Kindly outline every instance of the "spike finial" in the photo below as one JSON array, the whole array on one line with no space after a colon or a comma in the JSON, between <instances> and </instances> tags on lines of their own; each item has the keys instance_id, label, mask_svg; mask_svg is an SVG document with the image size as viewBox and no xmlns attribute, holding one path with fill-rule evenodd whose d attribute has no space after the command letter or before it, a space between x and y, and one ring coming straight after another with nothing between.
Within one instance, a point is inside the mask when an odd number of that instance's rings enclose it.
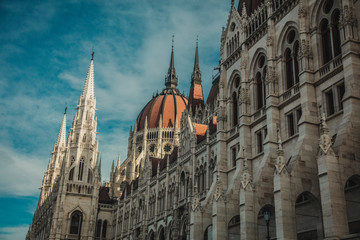
<instances>
[{"instance_id":1,"label":"spike finial","mask_svg":"<svg viewBox=\"0 0 360 240\"><path fill-rule=\"evenodd\" d=\"M92 47L92 56L91 60L95 59L94 58L94 47Z\"/></svg>"},{"instance_id":2,"label":"spike finial","mask_svg":"<svg viewBox=\"0 0 360 240\"><path fill-rule=\"evenodd\" d=\"M168 71L168 72L165 78L165 84L166 88L173 88L175 89L178 83L178 80L176 74L174 63L174 35L172 35L172 47L171 54L170 65Z\"/></svg>"}]
</instances>

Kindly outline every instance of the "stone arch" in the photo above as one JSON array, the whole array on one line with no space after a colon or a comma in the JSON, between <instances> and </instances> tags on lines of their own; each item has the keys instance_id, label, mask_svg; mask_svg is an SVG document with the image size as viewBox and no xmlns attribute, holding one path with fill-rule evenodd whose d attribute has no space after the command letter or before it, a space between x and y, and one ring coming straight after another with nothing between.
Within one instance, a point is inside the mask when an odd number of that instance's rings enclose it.
<instances>
[{"instance_id":1,"label":"stone arch","mask_svg":"<svg viewBox=\"0 0 360 240\"><path fill-rule=\"evenodd\" d=\"M165 229L163 225L160 225L157 232L158 232L157 237L158 240L164 240L166 239L165 234Z\"/></svg>"},{"instance_id":2,"label":"stone arch","mask_svg":"<svg viewBox=\"0 0 360 240\"><path fill-rule=\"evenodd\" d=\"M257 62L259 59L259 58L262 54L265 55L265 59L267 62L267 57L266 50L263 48L258 48L255 52L253 56L252 61L250 63L250 68L249 75L250 79L254 78L256 73L255 70L256 70L256 66Z\"/></svg>"},{"instance_id":3,"label":"stone arch","mask_svg":"<svg viewBox=\"0 0 360 240\"><path fill-rule=\"evenodd\" d=\"M236 215L232 217L228 223L228 238L226 239L233 240L237 240L241 239L240 224L240 215Z\"/></svg>"},{"instance_id":4,"label":"stone arch","mask_svg":"<svg viewBox=\"0 0 360 240\"><path fill-rule=\"evenodd\" d=\"M344 190L345 192L346 208L348 220L349 232L350 234L359 233L360 233L360 175L356 174L352 176L346 181L346 182Z\"/></svg>"},{"instance_id":5,"label":"stone arch","mask_svg":"<svg viewBox=\"0 0 360 240\"><path fill-rule=\"evenodd\" d=\"M299 27L297 23L293 21L290 21L286 22L280 33L278 38L278 42L276 52L277 55L279 56L283 55L284 49L285 51L284 44L285 46L287 36L290 31L290 30L294 29L297 34L298 34L297 36L299 37Z\"/></svg>"},{"instance_id":6,"label":"stone arch","mask_svg":"<svg viewBox=\"0 0 360 240\"><path fill-rule=\"evenodd\" d=\"M204 232L204 240L210 240L214 239L212 237L212 231L213 233L212 228L212 224L208 225L210 226L207 226Z\"/></svg>"},{"instance_id":7,"label":"stone arch","mask_svg":"<svg viewBox=\"0 0 360 240\"><path fill-rule=\"evenodd\" d=\"M320 203L314 195L307 191L305 191L298 196L295 203L296 230L298 239L322 239L324 235L323 230L322 216L321 205Z\"/></svg>"},{"instance_id":8,"label":"stone arch","mask_svg":"<svg viewBox=\"0 0 360 240\"><path fill-rule=\"evenodd\" d=\"M276 230L275 213L275 209L273 205L269 204L263 206L258 213L257 220L257 227L258 239L266 239L267 237L268 232L271 240L272 239L276 238ZM266 220L266 211L270 214L268 223Z\"/></svg>"}]
</instances>

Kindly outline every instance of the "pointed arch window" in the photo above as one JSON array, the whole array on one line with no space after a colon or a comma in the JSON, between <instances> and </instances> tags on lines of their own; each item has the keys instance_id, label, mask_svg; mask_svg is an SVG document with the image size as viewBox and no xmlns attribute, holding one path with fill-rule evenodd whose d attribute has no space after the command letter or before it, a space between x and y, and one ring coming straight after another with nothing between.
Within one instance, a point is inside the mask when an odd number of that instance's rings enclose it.
<instances>
[{"instance_id":1,"label":"pointed arch window","mask_svg":"<svg viewBox=\"0 0 360 240\"><path fill-rule=\"evenodd\" d=\"M74 177L74 170L75 168L74 167L70 170L69 175L69 180L72 181Z\"/></svg>"},{"instance_id":2,"label":"pointed arch window","mask_svg":"<svg viewBox=\"0 0 360 240\"><path fill-rule=\"evenodd\" d=\"M105 238L106 238L107 228L107 221L106 219L103 223L102 233L102 237Z\"/></svg>"},{"instance_id":3,"label":"pointed arch window","mask_svg":"<svg viewBox=\"0 0 360 240\"><path fill-rule=\"evenodd\" d=\"M334 58L341 54L341 36L339 27L340 17L340 11L339 9L342 1L326 0L323 6L323 18L320 22L320 29L322 48L323 64L325 64Z\"/></svg>"},{"instance_id":4,"label":"pointed arch window","mask_svg":"<svg viewBox=\"0 0 360 240\"><path fill-rule=\"evenodd\" d=\"M266 98L265 100L266 94L265 79L267 68L266 58L264 54L262 54L258 59L256 64L255 73L255 85L256 91L255 89L256 101L255 107L256 105L256 110L258 110L264 107L266 102Z\"/></svg>"},{"instance_id":5,"label":"pointed arch window","mask_svg":"<svg viewBox=\"0 0 360 240\"><path fill-rule=\"evenodd\" d=\"M330 29L329 24L327 19L323 19L321 22L320 26L322 43L323 58L323 62L325 63L329 62L332 58L331 44L331 40Z\"/></svg>"},{"instance_id":6,"label":"pointed arch window","mask_svg":"<svg viewBox=\"0 0 360 240\"><path fill-rule=\"evenodd\" d=\"M232 96L233 114L232 113L233 117L233 126L237 126L238 122L238 105L237 96L235 92L233 92Z\"/></svg>"},{"instance_id":7,"label":"pointed arch window","mask_svg":"<svg viewBox=\"0 0 360 240\"><path fill-rule=\"evenodd\" d=\"M88 169L88 178L87 182L90 183L92 182L93 177L91 169Z\"/></svg>"},{"instance_id":8,"label":"pointed arch window","mask_svg":"<svg viewBox=\"0 0 360 240\"><path fill-rule=\"evenodd\" d=\"M99 220L97 221L96 232L95 236L97 237L100 237L101 232L101 228L102 222L103 221Z\"/></svg>"},{"instance_id":9,"label":"pointed arch window","mask_svg":"<svg viewBox=\"0 0 360 240\"><path fill-rule=\"evenodd\" d=\"M286 90L291 88L299 82L299 65L298 61L299 41L299 36L297 30L292 28L288 32L286 36L286 40L284 43L283 47L285 67L285 81L284 85Z\"/></svg>"},{"instance_id":10,"label":"pointed arch window","mask_svg":"<svg viewBox=\"0 0 360 240\"><path fill-rule=\"evenodd\" d=\"M332 15L332 31L333 49L334 55L335 57L341 54L341 40L339 26L340 15L340 11L337 9L335 9Z\"/></svg>"},{"instance_id":11,"label":"pointed arch window","mask_svg":"<svg viewBox=\"0 0 360 240\"><path fill-rule=\"evenodd\" d=\"M85 160L83 156L80 160L79 167L78 176L78 180L81 181L82 181L83 177L84 164L84 160Z\"/></svg>"},{"instance_id":12,"label":"pointed arch window","mask_svg":"<svg viewBox=\"0 0 360 240\"><path fill-rule=\"evenodd\" d=\"M75 234L79 236L80 236L81 232L82 218L82 213L80 211L76 211L72 213L71 218L70 230L70 234Z\"/></svg>"}]
</instances>

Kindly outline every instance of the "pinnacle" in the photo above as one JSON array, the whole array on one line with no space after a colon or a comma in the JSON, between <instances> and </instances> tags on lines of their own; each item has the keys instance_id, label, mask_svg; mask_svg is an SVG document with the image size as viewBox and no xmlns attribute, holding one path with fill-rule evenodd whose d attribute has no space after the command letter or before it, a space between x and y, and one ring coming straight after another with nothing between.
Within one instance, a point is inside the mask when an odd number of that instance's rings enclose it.
<instances>
[{"instance_id":1,"label":"pinnacle","mask_svg":"<svg viewBox=\"0 0 360 240\"><path fill-rule=\"evenodd\" d=\"M55 146L65 147L66 145L66 108L65 111L62 121L61 125Z\"/></svg>"},{"instance_id":2,"label":"pinnacle","mask_svg":"<svg viewBox=\"0 0 360 240\"><path fill-rule=\"evenodd\" d=\"M172 48L171 55L170 64L167 75L166 74L165 83L166 88L176 88L177 84L178 84L178 80L176 74L174 63L174 40L172 40Z\"/></svg>"},{"instance_id":3,"label":"pinnacle","mask_svg":"<svg viewBox=\"0 0 360 240\"><path fill-rule=\"evenodd\" d=\"M92 58L89 65L87 74L86 79L84 86L83 92L81 96L87 98L94 98L94 66L93 62L94 52L92 54Z\"/></svg>"}]
</instances>

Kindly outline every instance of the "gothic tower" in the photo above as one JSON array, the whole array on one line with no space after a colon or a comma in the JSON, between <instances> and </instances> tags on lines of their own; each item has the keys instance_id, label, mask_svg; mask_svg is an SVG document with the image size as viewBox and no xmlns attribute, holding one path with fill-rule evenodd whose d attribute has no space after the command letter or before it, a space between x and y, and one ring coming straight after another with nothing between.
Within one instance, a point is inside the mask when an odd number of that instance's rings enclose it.
<instances>
[{"instance_id":1,"label":"gothic tower","mask_svg":"<svg viewBox=\"0 0 360 240\"><path fill-rule=\"evenodd\" d=\"M44 175L43 182L41 187L41 191L39 200L38 205L41 206L47 198L52 191L60 174L61 168L65 153L66 145L66 108L61 124L57 139L54 145L48 165L48 168Z\"/></svg>"},{"instance_id":2,"label":"gothic tower","mask_svg":"<svg viewBox=\"0 0 360 240\"><path fill-rule=\"evenodd\" d=\"M83 91L79 99L76 113L72 125L67 144L67 150L63 167L59 192L53 221L53 225L49 239L56 239L71 238L82 239L94 236L94 230L95 226L98 202L98 197L100 181L100 177L98 161L99 152L98 151L98 140L96 136L97 120L95 116L96 104L96 99L94 93L94 70L93 59L94 53L92 53L91 61L89 66Z\"/></svg>"}]
</instances>

